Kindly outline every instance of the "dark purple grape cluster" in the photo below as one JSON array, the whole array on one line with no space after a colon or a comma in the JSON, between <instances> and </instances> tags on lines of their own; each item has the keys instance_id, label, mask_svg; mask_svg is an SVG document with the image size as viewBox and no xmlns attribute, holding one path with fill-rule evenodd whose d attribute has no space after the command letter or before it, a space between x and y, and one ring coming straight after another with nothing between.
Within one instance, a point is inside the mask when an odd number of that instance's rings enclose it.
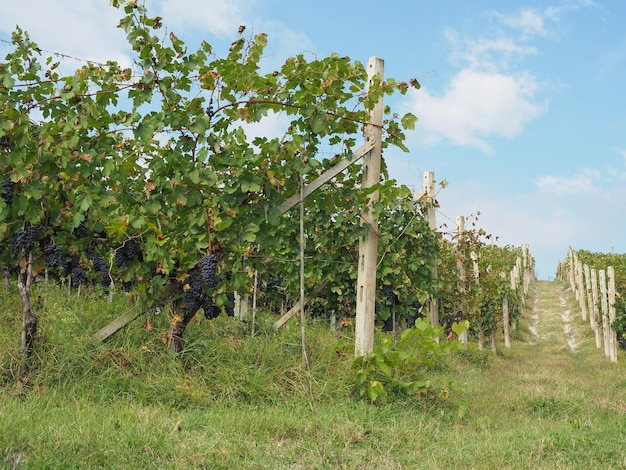
<instances>
[{"instance_id":1,"label":"dark purple grape cluster","mask_svg":"<svg viewBox=\"0 0 626 470\"><path fill-rule=\"evenodd\" d=\"M228 316L233 317L234 315L234 308L235 296L234 292L228 292L226 295L228 302L225 306L225 312Z\"/></svg>"},{"instance_id":2,"label":"dark purple grape cluster","mask_svg":"<svg viewBox=\"0 0 626 470\"><path fill-rule=\"evenodd\" d=\"M103 287L108 288L111 284L112 280L109 274L109 266L107 262L102 258L96 255L92 259L94 269L100 274L100 283Z\"/></svg>"},{"instance_id":3,"label":"dark purple grape cluster","mask_svg":"<svg viewBox=\"0 0 626 470\"><path fill-rule=\"evenodd\" d=\"M38 237L42 230L42 227L37 225L38 226L27 225L24 229L17 232L14 235L12 243L12 249L14 253L20 255L22 251L27 252L32 251L33 248Z\"/></svg>"},{"instance_id":4,"label":"dark purple grape cluster","mask_svg":"<svg viewBox=\"0 0 626 470\"><path fill-rule=\"evenodd\" d=\"M202 258L199 263L201 268L202 280L206 286L212 289L216 287L218 283L218 280L216 276L218 261L218 256L213 253L209 255Z\"/></svg>"},{"instance_id":5,"label":"dark purple grape cluster","mask_svg":"<svg viewBox=\"0 0 626 470\"><path fill-rule=\"evenodd\" d=\"M391 285L384 285L382 286L383 294L384 292L386 298L389 303L394 305L398 303L399 300L397 296L393 291L393 289Z\"/></svg>"},{"instance_id":6,"label":"dark purple grape cluster","mask_svg":"<svg viewBox=\"0 0 626 470\"><path fill-rule=\"evenodd\" d=\"M81 266L77 266L72 269L71 274L71 287L76 288L83 284L87 284L87 276L85 271Z\"/></svg>"},{"instance_id":7,"label":"dark purple grape cluster","mask_svg":"<svg viewBox=\"0 0 626 470\"><path fill-rule=\"evenodd\" d=\"M66 254L61 257L60 265L62 269L61 277L66 278L71 277L75 268L79 267L80 261L80 257L75 254Z\"/></svg>"},{"instance_id":8,"label":"dark purple grape cluster","mask_svg":"<svg viewBox=\"0 0 626 470\"><path fill-rule=\"evenodd\" d=\"M202 306L205 318L209 320L219 317L220 310L217 306L213 301L211 297L207 296L204 299Z\"/></svg>"},{"instance_id":9,"label":"dark purple grape cluster","mask_svg":"<svg viewBox=\"0 0 626 470\"><path fill-rule=\"evenodd\" d=\"M193 272L184 280L183 291L183 301L185 305L185 314L191 314L197 312L198 309L202 307L204 299L203 290L203 280L197 273Z\"/></svg>"},{"instance_id":10,"label":"dark purple grape cluster","mask_svg":"<svg viewBox=\"0 0 626 470\"><path fill-rule=\"evenodd\" d=\"M141 260L141 253L139 249L139 243L134 239L128 239L124 244L116 249L115 254L114 263L116 267L123 268L127 267L127 261Z\"/></svg>"},{"instance_id":11,"label":"dark purple grape cluster","mask_svg":"<svg viewBox=\"0 0 626 470\"><path fill-rule=\"evenodd\" d=\"M48 267L52 268L57 267L61 264L61 255L59 247L55 243L50 243L45 246L43 250L44 260L44 264Z\"/></svg>"},{"instance_id":12,"label":"dark purple grape cluster","mask_svg":"<svg viewBox=\"0 0 626 470\"><path fill-rule=\"evenodd\" d=\"M12 203L13 199L15 184L13 181L8 178L4 178L0 186L0 196L5 200L6 205L10 205Z\"/></svg>"}]
</instances>

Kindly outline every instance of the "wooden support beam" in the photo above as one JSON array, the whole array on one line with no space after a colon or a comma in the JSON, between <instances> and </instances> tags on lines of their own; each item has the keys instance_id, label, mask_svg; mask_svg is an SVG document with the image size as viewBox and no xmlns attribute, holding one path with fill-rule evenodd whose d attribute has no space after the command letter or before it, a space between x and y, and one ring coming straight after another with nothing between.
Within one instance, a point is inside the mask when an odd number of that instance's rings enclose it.
<instances>
[{"instance_id":1,"label":"wooden support beam","mask_svg":"<svg viewBox=\"0 0 626 470\"><path fill-rule=\"evenodd\" d=\"M132 310L125 313L119 317L114 320L96 333L92 335L92 341L97 342L102 342L106 340L115 333L137 318L141 314L137 311Z\"/></svg>"},{"instance_id":2,"label":"wooden support beam","mask_svg":"<svg viewBox=\"0 0 626 470\"><path fill-rule=\"evenodd\" d=\"M299 313L301 308L301 303L299 299L290 310L285 313L273 324L273 328L277 330L283 326L290 318ZM317 297L324 289L327 284L323 284L314 289L313 293L309 296L304 296L304 302L302 306L304 306L313 299Z\"/></svg>"},{"instance_id":3,"label":"wooden support beam","mask_svg":"<svg viewBox=\"0 0 626 470\"><path fill-rule=\"evenodd\" d=\"M355 150L351 158L347 158L342 160L304 187L303 196L305 198L357 161L374 149L374 144L371 142L367 142ZM284 214L300 202L300 194L299 192L286 199L279 207L280 213Z\"/></svg>"},{"instance_id":4,"label":"wooden support beam","mask_svg":"<svg viewBox=\"0 0 626 470\"><path fill-rule=\"evenodd\" d=\"M300 300L298 300L293 307L280 318L273 325L273 329L277 330L283 326L289 319L300 312L301 306L302 304ZM305 295L304 300L304 306L309 302L311 298Z\"/></svg>"}]
</instances>

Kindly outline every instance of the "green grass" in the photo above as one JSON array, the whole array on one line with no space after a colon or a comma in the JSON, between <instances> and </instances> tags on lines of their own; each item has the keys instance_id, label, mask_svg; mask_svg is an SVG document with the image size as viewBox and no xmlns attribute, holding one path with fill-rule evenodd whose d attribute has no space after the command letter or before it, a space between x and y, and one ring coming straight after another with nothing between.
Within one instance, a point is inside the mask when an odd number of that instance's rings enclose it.
<instances>
[{"instance_id":1,"label":"green grass","mask_svg":"<svg viewBox=\"0 0 626 470\"><path fill-rule=\"evenodd\" d=\"M142 316L103 344L93 344L89 336L126 310L137 308L120 294L111 305L95 294L80 297L52 286L38 286L34 292L41 324L33 365L26 384L16 381L20 325L17 293L0 293L0 468L132 468L289 469L538 468L624 468L626 464L626 358L622 351L619 364L611 364L596 347L587 325L575 316L578 352L572 355L559 331L559 290L565 289L563 284L537 283L543 311L538 331L546 338L530 345L530 310L523 312L521 328L509 352L499 343L497 355L471 350L447 360L432 376L433 380L458 382L472 406L463 420L456 417L455 400L392 397L387 405L371 405L353 396L350 337L340 337L319 320L307 326L311 375L301 363L300 330L294 319L278 332L272 332L273 316L261 314L257 320L257 334L251 338L249 325L227 317L192 323L186 334L187 343L183 354L171 355L162 339L169 323L166 315L155 316L147 327ZM575 301L567 294L568 307L575 311Z\"/></svg>"}]
</instances>

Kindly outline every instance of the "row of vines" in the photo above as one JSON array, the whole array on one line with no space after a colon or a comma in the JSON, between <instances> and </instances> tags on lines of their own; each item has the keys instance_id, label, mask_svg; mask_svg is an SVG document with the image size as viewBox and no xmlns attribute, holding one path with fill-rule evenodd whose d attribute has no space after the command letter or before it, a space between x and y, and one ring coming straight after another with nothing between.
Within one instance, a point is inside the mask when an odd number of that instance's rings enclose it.
<instances>
[{"instance_id":1,"label":"row of vines","mask_svg":"<svg viewBox=\"0 0 626 470\"><path fill-rule=\"evenodd\" d=\"M39 316L30 300L30 288L34 282L55 282L104 295L123 288L147 311L166 308L170 315L170 348L180 352L186 327L200 310L208 319L234 312L235 300L257 291L259 307L279 313L298 298L300 275L299 216L279 211L280 203L340 161L351 158L370 111L380 98L420 87L416 79L375 81L365 94L367 74L361 62L334 55L308 61L302 54L288 59L279 70L263 71L262 56L268 38L263 33L244 38L245 27L222 59L206 42L193 52L172 32L166 32L161 17L152 17L140 2L119 4L125 15L120 23L135 54L135 68L122 68L117 62L88 63L67 76L54 58L44 58L25 30L14 31L11 51L0 64L0 261L6 290L16 284L22 303L22 352L25 365L33 347ZM441 233L430 227L425 215L434 205L389 179L383 162L381 183L372 189L362 189L359 165L352 165L305 200L305 288L312 298L307 307L312 314L341 317L349 325L354 313L359 239L367 229L361 221L371 190L379 190L380 198L373 208L378 222L377 317L381 326L395 330L398 325L413 326L419 316L429 316L429 307L436 303L441 318L430 318L453 338L463 330L452 325L465 324L481 343L503 323L504 301L515 317L522 305L527 282L517 283L533 270L532 258L526 249L492 245L491 236L476 228ZM400 116L387 110L382 148L393 146L406 150L403 131L413 128L416 118L410 114ZM267 119L282 123L282 134L275 138L251 135L251 126ZM342 149L332 156L320 157L319 149L329 146Z\"/></svg>"},{"instance_id":2,"label":"row of vines","mask_svg":"<svg viewBox=\"0 0 626 470\"><path fill-rule=\"evenodd\" d=\"M611 253L597 253L584 250L574 250L570 248L567 259L562 261L559 265L557 274L559 278L568 282L580 303L583 320L588 320L591 328L595 335L596 347L604 349L605 355L613 361L617 361L617 351L618 347L626 349L626 300L624 296L626 292L626 255Z\"/></svg>"}]
</instances>

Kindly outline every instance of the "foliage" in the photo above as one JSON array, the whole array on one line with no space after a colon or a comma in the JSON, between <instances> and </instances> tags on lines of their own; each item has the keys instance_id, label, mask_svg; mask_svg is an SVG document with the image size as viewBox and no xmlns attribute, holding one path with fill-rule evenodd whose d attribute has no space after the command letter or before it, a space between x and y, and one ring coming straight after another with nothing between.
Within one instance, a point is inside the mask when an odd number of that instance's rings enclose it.
<instances>
[{"instance_id":1,"label":"foliage","mask_svg":"<svg viewBox=\"0 0 626 470\"><path fill-rule=\"evenodd\" d=\"M21 261L10 257L11 239L30 225L43 227L34 250L37 273L53 267L45 264L44 246L55 245L72 261L72 269L59 272L62 277L85 272L97 262L100 272L113 276L151 308L173 300L175 324L187 324L198 309L188 298L204 298L219 308L232 305L232 291L250 292L255 254L261 259L278 256L294 231L296 218L280 216L279 204L298 191L301 176L309 184L333 162L322 162L316 154L323 143L343 146L342 156L350 157L370 111L382 96L420 87L418 82L374 79L366 93L367 72L362 63L337 55L309 61L303 54L288 59L278 70L263 72L261 60L268 39L264 33L244 38L245 27L222 58L205 41L193 52L172 32L162 34L163 19L151 16L142 2L112 2L126 14L120 23L135 54L135 69L122 69L117 63L87 64L68 77L60 76L59 64L49 59L41 63L41 51L20 28L13 35L14 49L0 66L0 123L2 195L0 202L0 255L7 266L25 265L28 254L23 252ZM339 202L328 190L319 194L311 210L313 223L325 221L325 227L316 226L323 241L335 216L347 208L355 217L337 232L346 233L345 244L357 239L362 229L356 223L368 194L359 187L356 167L347 173ZM414 127L415 116L387 114L383 146L395 145L405 150L403 129ZM194 292L199 260L209 253L219 255L219 281L217 286L201 287L203 294ZM282 128L282 134L272 137L251 135L251 125L273 118ZM335 291L341 297L349 295L346 283L353 275L348 271ZM380 186L381 197L396 198L394 183ZM124 256L132 243L135 256ZM275 236L282 230L286 238Z\"/></svg>"},{"instance_id":2,"label":"foliage","mask_svg":"<svg viewBox=\"0 0 626 470\"><path fill-rule=\"evenodd\" d=\"M522 249L514 246L499 246L494 243L493 236L477 225L478 215L466 217L470 223L463 230L451 233L449 237L440 239L438 252L439 256L438 272L439 280L439 296L442 308L440 314L443 324L451 325L455 321L461 319L469 321L472 330L480 336L485 333L493 333L502 319L502 300L506 296L509 303L509 310L513 312L521 310L523 291L511 287L510 274L517 262L522 256ZM532 266L534 261L529 258L528 263Z\"/></svg>"},{"instance_id":3,"label":"foliage","mask_svg":"<svg viewBox=\"0 0 626 470\"><path fill-rule=\"evenodd\" d=\"M436 395L446 398L456 389L451 383L446 385L437 384L428 379L426 373L436 367L447 353L463 347L458 341L443 341L441 337L443 331L443 327L432 327L425 319L420 319L415 322L415 327L403 331L399 341L395 345L390 338L383 339L369 354L355 358L352 366L355 372L356 388L358 395L367 399L372 402L386 403L391 394L400 395ZM464 325L460 324L454 328L459 335L463 329ZM465 412L460 408L459 413Z\"/></svg>"},{"instance_id":4,"label":"foliage","mask_svg":"<svg viewBox=\"0 0 626 470\"><path fill-rule=\"evenodd\" d=\"M587 264L590 268L605 269L609 266L613 266L615 275L616 300L614 305L616 312L616 317L611 326L616 333L622 349L626 343L626 254L612 253L603 253L593 252L586 250L577 250L576 253L579 260L583 266Z\"/></svg>"}]
</instances>

